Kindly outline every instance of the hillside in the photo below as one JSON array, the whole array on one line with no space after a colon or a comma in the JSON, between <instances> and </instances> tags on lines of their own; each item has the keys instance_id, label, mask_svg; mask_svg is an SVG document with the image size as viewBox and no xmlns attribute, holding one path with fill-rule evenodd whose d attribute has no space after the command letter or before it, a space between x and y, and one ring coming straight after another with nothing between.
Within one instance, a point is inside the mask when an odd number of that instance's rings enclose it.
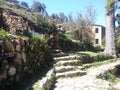
<instances>
[{"instance_id":1,"label":"hillside","mask_svg":"<svg viewBox=\"0 0 120 90\"><path fill-rule=\"evenodd\" d=\"M0 7L2 8L9 9L16 13L17 14L18 14L29 19L29 20L34 21L35 19L35 15L37 14L41 14L37 12L33 12L29 10L30 9L17 3L12 3L1 0L0 1Z\"/></svg>"},{"instance_id":2,"label":"hillside","mask_svg":"<svg viewBox=\"0 0 120 90\"><path fill-rule=\"evenodd\" d=\"M18 3L12 3L1 0L0 1L0 18L1 16L0 23L1 21L0 26L0 28L2 28L11 32L17 33L15 32L22 34L26 34L28 32L35 31L39 33L43 33L44 32L50 28L51 28L51 29L55 27L56 26L52 23L54 22L52 21L46 17L45 17L39 12L35 12L28 8Z\"/></svg>"}]
</instances>

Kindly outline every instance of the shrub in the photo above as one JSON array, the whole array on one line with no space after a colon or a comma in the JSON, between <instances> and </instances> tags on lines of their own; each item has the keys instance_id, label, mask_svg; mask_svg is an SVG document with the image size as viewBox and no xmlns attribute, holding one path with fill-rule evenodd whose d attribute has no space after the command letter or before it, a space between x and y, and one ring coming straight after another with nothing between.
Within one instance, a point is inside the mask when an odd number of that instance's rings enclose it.
<instances>
[{"instance_id":1,"label":"shrub","mask_svg":"<svg viewBox=\"0 0 120 90\"><path fill-rule=\"evenodd\" d=\"M7 33L4 29L0 29L0 39L6 38L8 33L8 31Z\"/></svg>"},{"instance_id":2,"label":"shrub","mask_svg":"<svg viewBox=\"0 0 120 90\"><path fill-rule=\"evenodd\" d=\"M90 55L88 54L84 54L79 56L81 57L78 59L80 59L82 64L90 63L94 62Z\"/></svg>"},{"instance_id":3,"label":"shrub","mask_svg":"<svg viewBox=\"0 0 120 90\"><path fill-rule=\"evenodd\" d=\"M65 51L69 51L67 50L71 51L69 50L75 50L88 51L98 51L98 49L94 47L92 43L85 42L83 43L79 41L81 40L77 40L70 34L66 34L62 32L59 32L60 42L60 44L61 48ZM77 41L77 42L76 43L76 41Z\"/></svg>"},{"instance_id":4,"label":"shrub","mask_svg":"<svg viewBox=\"0 0 120 90\"><path fill-rule=\"evenodd\" d=\"M101 47L102 46L95 46L95 50L96 52L103 51Z\"/></svg>"},{"instance_id":5,"label":"shrub","mask_svg":"<svg viewBox=\"0 0 120 90\"><path fill-rule=\"evenodd\" d=\"M70 51L73 50L71 51L78 50L82 50L81 44L76 42L74 42L70 40L61 38L59 42L60 42L61 49L64 51Z\"/></svg>"},{"instance_id":6,"label":"shrub","mask_svg":"<svg viewBox=\"0 0 120 90\"><path fill-rule=\"evenodd\" d=\"M30 39L29 43L30 42L27 49L27 62L29 66L35 70L36 70L38 66L45 66L50 65L51 61L50 60L51 57L48 46L45 39L45 36L41 36L43 35L39 36L34 36Z\"/></svg>"},{"instance_id":7,"label":"shrub","mask_svg":"<svg viewBox=\"0 0 120 90\"><path fill-rule=\"evenodd\" d=\"M117 79L115 78L117 78L115 74L116 70L117 69L112 69L114 70L109 70L104 73L102 73L96 77L100 79L106 80L112 83L116 83L117 81Z\"/></svg>"},{"instance_id":8,"label":"shrub","mask_svg":"<svg viewBox=\"0 0 120 90\"><path fill-rule=\"evenodd\" d=\"M79 59L81 60L82 64L90 63L97 62L105 60L112 59L114 57L104 54L101 53L95 56L90 56L89 54L85 54L81 55Z\"/></svg>"},{"instance_id":9,"label":"shrub","mask_svg":"<svg viewBox=\"0 0 120 90\"><path fill-rule=\"evenodd\" d=\"M96 56L93 56L94 62L106 60L114 58L112 56L105 54L101 53Z\"/></svg>"}]
</instances>

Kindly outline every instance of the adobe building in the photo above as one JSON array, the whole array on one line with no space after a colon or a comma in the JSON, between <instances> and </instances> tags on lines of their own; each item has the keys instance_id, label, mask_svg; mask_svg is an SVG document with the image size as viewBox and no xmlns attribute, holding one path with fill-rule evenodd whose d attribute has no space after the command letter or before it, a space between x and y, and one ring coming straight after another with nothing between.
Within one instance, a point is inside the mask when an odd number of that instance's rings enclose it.
<instances>
[{"instance_id":1,"label":"adobe building","mask_svg":"<svg viewBox=\"0 0 120 90\"><path fill-rule=\"evenodd\" d=\"M104 37L105 39L105 27L101 25L94 25L92 28L93 33L95 34L94 40L93 44L94 42L94 46L102 46L102 41Z\"/></svg>"}]
</instances>

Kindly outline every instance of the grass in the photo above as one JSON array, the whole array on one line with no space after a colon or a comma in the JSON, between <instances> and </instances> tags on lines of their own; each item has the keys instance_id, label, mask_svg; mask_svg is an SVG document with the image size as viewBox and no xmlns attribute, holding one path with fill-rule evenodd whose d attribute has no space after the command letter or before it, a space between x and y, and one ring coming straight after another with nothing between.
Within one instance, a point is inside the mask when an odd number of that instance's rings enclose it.
<instances>
[{"instance_id":1,"label":"grass","mask_svg":"<svg viewBox=\"0 0 120 90\"><path fill-rule=\"evenodd\" d=\"M110 60L96 62L88 64L83 64L83 66L86 66L86 69L93 68L106 64L112 63L118 61L120 59L108 59Z\"/></svg>"},{"instance_id":2,"label":"grass","mask_svg":"<svg viewBox=\"0 0 120 90\"><path fill-rule=\"evenodd\" d=\"M0 7L12 10L13 12L17 13L17 14L22 16L25 17L31 21L35 23L35 19L36 15L41 14L38 12L26 11L29 10L25 7L19 4L14 3L16 4L11 3L1 0L0 1Z\"/></svg>"},{"instance_id":3,"label":"grass","mask_svg":"<svg viewBox=\"0 0 120 90\"><path fill-rule=\"evenodd\" d=\"M104 73L97 76L97 78L109 81L111 85L112 84L113 85L119 82L120 82L120 77L117 77L116 73L116 69L112 69L114 70L109 70Z\"/></svg>"},{"instance_id":4,"label":"grass","mask_svg":"<svg viewBox=\"0 0 120 90\"><path fill-rule=\"evenodd\" d=\"M77 54L89 54L91 56L95 56L99 54L99 53L88 51L80 51L82 52L77 52Z\"/></svg>"},{"instance_id":5,"label":"grass","mask_svg":"<svg viewBox=\"0 0 120 90\"><path fill-rule=\"evenodd\" d=\"M103 52L96 53L98 52L86 51L68 51L64 53L72 54L76 54L80 55L87 54L91 56L95 56L101 54Z\"/></svg>"}]
</instances>

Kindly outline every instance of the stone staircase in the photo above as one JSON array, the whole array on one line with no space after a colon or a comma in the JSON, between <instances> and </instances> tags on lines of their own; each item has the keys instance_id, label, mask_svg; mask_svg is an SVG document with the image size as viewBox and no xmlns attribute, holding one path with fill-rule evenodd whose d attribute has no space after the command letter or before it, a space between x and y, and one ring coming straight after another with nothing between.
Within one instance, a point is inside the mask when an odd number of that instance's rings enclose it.
<instances>
[{"instance_id":1,"label":"stone staircase","mask_svg":"<svg viewBox=\"0 0 120 90\"><path fill-rule=\"evenodd\" d=\"M70 55L66 54L68 55L65 54L59 55L61 52L58 54L58 52L56 57L54 54L53 58L54 57L55 64L54 65L56 76L56 78L65 78L70 77L81 76L86 74L86 71L84 71L84 67L82 66L81 65L81 61L77 59L80 57L76 55Z\"/></svg>"}]
</instances>

